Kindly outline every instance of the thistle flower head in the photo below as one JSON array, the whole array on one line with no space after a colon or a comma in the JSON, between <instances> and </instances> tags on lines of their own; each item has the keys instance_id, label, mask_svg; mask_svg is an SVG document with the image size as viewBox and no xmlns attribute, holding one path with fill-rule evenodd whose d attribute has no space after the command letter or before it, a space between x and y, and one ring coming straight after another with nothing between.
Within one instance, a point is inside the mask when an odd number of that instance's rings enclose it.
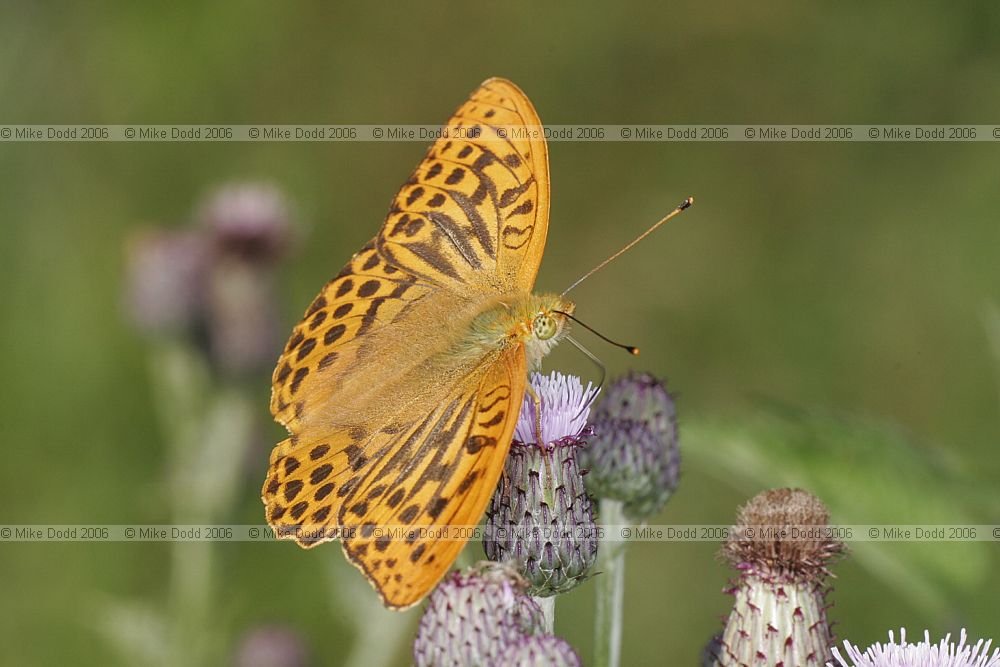
<instances>
[{"instance_id":1,"label":"thistle flower head","mask_svg":"<svg viewBox=\"0 0 1000 667\"><path fill-rule=\"evenodd\" d=\"M215 247L219 252L258 262L269 262L281 257L291 240L292 228L288 204L281 191L273 185L261 183L241 183L224 186L213 193L201 208L198 215L199 221L211 234Z\"/></svg>"},{"instance_id":2,"label":"thistle flower head","mask_svg":"<svg viewBox=\"0 0 1000 667\"><path fill-rule=\"evenodd\" d=\"M585 579L596 558L598 544L593 505L586 491L577 456L586 444L585 422L587 417L590 388L584 389L578 378L555 373L549 376L532 375L531 385L540 398L543 446L537 445L534 407L529 395L526 399L500 482L488 506L484 551L491 560L511 563L530 584L529 593L543 597L569 591Z\"/></svg>"},{"instance_id":3,"label":"thistle flower head","mask_svg":"<svg viewBox=\"0 0 1000 667\"><path fill-rule=\"evenodd\" d=\"M280 320L275 293L273 266L290 243L292 228L286 200L276 187L259 184L225 186L212 195L198 213L199 225L177 231L165 230L145 231L132 238L127 246L128 277L126 302L131 319L142 332L162 336L187 338L200 347L207 345L206 355L214 367L234 376L269 368L280 340Z\"/></svg>"},{"instance_id":4,"label":"thistle flower head","mask_svg":"<svg viewBox=\"0 0 1000 667\"><path fill-rule=\"evenodd\" d=\"M734 604L723 632L709 647L710 660L707 664L728 667L751 664L771 667L794 665L819 665L830 659L833 637L826 614L826 579L828 562L843 551L842 543L829 539L827 510L817 498L799 489L779 489L762 492L739 510L737 523L721 553L740 574L728 592L734 595Z\"/></svg>"},{"instance_id":5,"label":"thistle flower head","mask_svg":"<svg viewBox=\"0 0 1000 667\"><path fill-rule=\"evenodd\" d=\"M635 519L642 519L659 512L677 487L680 461L675 406L664 384L648 373L631 373L613 382L599 404L593 420L594 435L587 450L581 456L581 464L589 470L586 480L588 489L596 496L625 502L625 514Z\"/></svg>"},{"instance_id":6,"label":"thistle flower head","mask_svg":"<svg viewBox=\"0 0 1000 667\"><path fill-rule=\"evenodd\" d=\"M312 662L302 638L290 628L274 625L257 627L248 632L239 643L234 660L236 667L304 667Z\"/></svg>"},{"instance_id":7,"label":"thistle flower head","mask_svg":"<svg viewBox=\"0 0 1000 667\"><path fill-rule=\"evenodd\" d=\"M209 264L207 249L201 234L188 230L172 230L142 229L128 239L126 246L127 291L125 301L127 313L135 327L144 333L153 335L186 333L195 325L201 311L204 277Z\"/></svg>"},{"instance_id":8,"label":"thistle flower head","mask_svg":"<svg viewBox=\"0 0 1000 667\"><path fill-rule=\"evenodd\" d=\"M830 575L827 566L831 560L843 553L843 543L830 537L829 531L824 530L829 521L829 514L824 504L817 498L804 490L783 488L769 490L757 495L739 510L736 526L722 550L723 556L736 568L746 573L752 572L759 576L786 581L813 580ZM795 537L778 529L795 527Z\"/></svg>"},{"instance_id":9,"label":"thistle flower head","mask_svg":"<svg viewBox=\"0 0 1000 667\"><path fill-rule=\"evenodd\" d=\"M561 638L551 635L536 635L525 637L505 650L498 664L522 667L581 667L582 663L578 655L568 642Z\"/></svg>"},{"instance_id":10,"label":"thistle flower head","mask_svg":"<svg viewBox=\"0 0 1000 667\"><path fill-rule=\"evenodd\" d=\"M414 662L417 667L438 667L470 665L492 665L503 651L523 637L540 631L543 624L542 611L526 592L527 584L514 570L501 564L482 562L464 571L455 571L446 576L429 597L427 606L420 621L413 647Z\"/></svg>"},{"instance_id":11,"label":"thistle flower head","mask_svg":"<svg viewBox=\"0 0 1000 667\"><path fill-rule=\"evenodd\" d=\"M554 372L549 375L533 373L530 379L530 385L540 399L541 405L541 434L544 445L565 438L579 436L585 427L590 413L590 403L593 397L593 391L590 382L585 389L579 378ZM536 413L534 401L530 393L526 392L522 404L515 431L515 440L524 443L535 443L538 439L536 432Z\"/></svg>"},{"instance_id":12,"label":"thistle flower head","mask_svg":"<svg viewBox=\"0 0 1000 667\"><path fill-rule=\"evenodd\" d=\"M235 375L259 371L270 366L281 334L272 267L284 254L292 239L292 225L287 202L279 189L271 185L258 183L225 185L211 195L198 214L200 224L205 230L212 253L212 267L206 287L206 309L211 357L220 369Z\"/></svg>"},{"instance_id":13,"label":"thistle flower head","mask_svg":"<svg viewBox=\"0 0 1000 667\"><path fill-rule=\"evenodd\" d=\"M885 644L877 643L863 651L845 640L844 645L847 658L842 657L838 649L832 649L837 662L826 662L829 667L1000 667L1000 649L995 649L990 653L991 640L980 640L973 645L966 644L967 637L966 631L962 628L958 644L951 641L951 635L946 635L938 644L931 644L929 631L925 631L923 641L915 644L907 642L905 629L900 629L900 643L895 642L893 632L889 630L889 642Z\"/></svg>"}]
</instances>

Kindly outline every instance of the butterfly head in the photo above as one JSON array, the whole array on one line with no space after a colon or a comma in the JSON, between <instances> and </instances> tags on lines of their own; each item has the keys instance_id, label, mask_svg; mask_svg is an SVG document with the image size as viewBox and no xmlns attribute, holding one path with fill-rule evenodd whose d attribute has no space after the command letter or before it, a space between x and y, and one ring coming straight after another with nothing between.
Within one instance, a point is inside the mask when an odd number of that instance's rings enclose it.
<instances>
[{"instance_id":1,"label":"butterfly head","mask_svg":"<svg viewBox=\"0 0 1000 667\"><path fill-rule=\"evenodd\" d=\"M540 361L558 342L568 330L566 313L571 313L576 306L566 299L556 295L547 294L545 295L533 295L527 300L520 323L517 328L521 334L517 336L523 341L528 351L530 365L535 368Z\"/></svg>"},{"instance_id":2,"label":"butterfly head","mask_svg":"<svg viewBox=\"0 0 1000 667\"><path fill-rule=\"evenodd\" d=\"M560 338L566 328L567 316L575 310L575 304L557 295L540 295L533 298L535 302L528 323L528 329L532 338L542 341L547 341Z\"/></svg>"}]
</instances>

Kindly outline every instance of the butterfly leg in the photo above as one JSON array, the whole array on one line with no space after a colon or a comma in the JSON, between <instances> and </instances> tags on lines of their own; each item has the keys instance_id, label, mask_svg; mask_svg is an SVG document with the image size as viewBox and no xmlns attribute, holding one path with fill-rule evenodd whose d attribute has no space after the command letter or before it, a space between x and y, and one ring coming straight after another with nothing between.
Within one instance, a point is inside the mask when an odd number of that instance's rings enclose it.
<instances>
[{"instance_id":1,"label":"butterfly leg","mask_svg":"<svg viewBox=\"0 0 1000 667\"><path fill-rule=\"evenodd\" d=\"M541 421L541 417L542 403L540 398L533 388L530 383L526 385L526 390L533 402L534 407L535 427L535 432L536 442L540 447L544 446L545 442L542 436Z\"/></svg>"},{"instance_id":2,"label":"butterfly leg","mask_svg":"<svg viewBox=\"0 0 1000 667\"><path fill-rule=\"evenodd\" d=\"M541 421L542 401L529 382L526 386L526 391L531 397L534 405L535 427L535 439L540 449L544 450L546 446L545 441L542 434ZM550 465L549 457L543 455L546 482L544 488L548 489L552 489L552 472ZM554 499L550 498L544 500L552 506L554 506Z\"/></svg>"}]
</instances>

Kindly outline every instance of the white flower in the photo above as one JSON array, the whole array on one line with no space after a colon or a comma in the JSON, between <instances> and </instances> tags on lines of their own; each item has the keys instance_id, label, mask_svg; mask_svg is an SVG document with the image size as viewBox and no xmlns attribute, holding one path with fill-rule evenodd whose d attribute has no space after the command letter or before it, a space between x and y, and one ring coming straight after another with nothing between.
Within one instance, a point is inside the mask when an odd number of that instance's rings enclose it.
<instances>
[{"instance_id":1,"label":"white flower","mask_svg":"<svg viewBox=\"0 0 1000 667\"><path fill-rule=\"evenodd\" d=\"M962 629L958 644L951 643L949 634L937 644L931 645L929 632L925 631L923 641L917 644L907 643L905 629L900 629L900 643L895 643L893 632L889 630L889 642L885 644L876 643L863 652L845 640L844 646L850 662L846 661L837 649L833 648L833 653L840 667L1000 667L1000 649L995 649L990 655L989 650L992 640L980 640L974 645L966 645L966 631ZM839 667L832 662L828 662L826 667Z\"/></svg>"}]
</instances>

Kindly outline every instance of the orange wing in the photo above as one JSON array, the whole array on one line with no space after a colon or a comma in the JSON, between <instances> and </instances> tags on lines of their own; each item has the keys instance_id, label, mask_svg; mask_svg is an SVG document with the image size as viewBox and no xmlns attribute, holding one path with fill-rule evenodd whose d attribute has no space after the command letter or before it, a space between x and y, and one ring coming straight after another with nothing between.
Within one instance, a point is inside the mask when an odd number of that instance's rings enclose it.
<instances>
[{"instance_id":1,"label":"orange wing","mask_svg":"<svg viewBox=\"0 0 1000 667\"><path fill-rule=\"evenodd\" d=\"M453 360L441 351L456 340L433 341L440 318L496 295L531 290L544 248L548 222L549 190L547 151L537 115L525 95L509 81L491 78L479 87L448 122L448 136L438 140L396 197L382 229L319 294L293 331L273 375L271 411L291 436L274 448L262 493L268 521L279 533L306 547L343 535L345 552L379 591L388 607L403 608L417 602L438 580L464 545L460 541L387 541L374 528L394 524L423 526L477 523L497 482L513 433L526 380L524 347L492 350L481 360ZM399 382L390 376L401 365Z\"/></svg>"},{"instance_id":2,"label":"orange wing","mask_svg":"<svg viewBox=\"0 0 1000 667\"><path fill-rule=\"evenodd\" d=\"M525 94L511 82L496 77L483 83L447 122L445 136L437 140L393 201L391 211L377 242L378 251L394 265L405 267L423 280L437 284L466 286L501 293L532 290L544 248L549 215L549 180L547 148L537 114Z\"/></svg>"},{"instance_id":3,"label":"orange wing","mask_svg":"<svg viewBox=\"0 0 1000 667\"><path fill-rule=\"evenodd\" d=\"M470 391L459 386L439 408L399 436L346 499L341 511L341 525L345 532L343 543L345 554L365 574L390 608L404 609L420 601L437 583L466 544L467 535L435 531L421 534L420 529L448 526L477 525L498 482L514 431L526 381L525 354L520 347L505 354ZM384 529L376 535L375 526L404 526L410 529L406 534L390 534Z\"/></svg>"},{"instance_id":4,"label":"orange wing","mask_svg":"<svg viewBox=\"0 0 1000 667\"><path fill-rule=\"evenodd\" d=\"M315 441L292 437L275 448L263 494L269 521L281 537L293 538L305 548L341 536L346 556L367 576L388 606L401 610L417 602L436 584L465 544L465 539L442 539L438 536L390 534L390 527L426 527L477 524L497 484L514 431L526 381L524 348L517 346L471 370L477 377L463 376L430 414L411 420L402 409L391 423L371 433L344 430Z\"/></svg>"},{"instance_id":5,"label":"orange wing","mask_svg":"<svg viewBox=\"0 0 1000 667\"><path fill-rule=\"evenodd\" d=\"M337 391L337 386L331 386L331 380L348 370L356 361L364 338L385 326L404 318L411 308L438 288L418 281L415 276L386 262L377 252L372 241L359 251L336 277L328 283L310 305L301 321L293 330L272 376L271 411L276 420L294 434L302 430L304 417L310 412L321 411L325 402Z\"/></svg>"},{"instance_id":6,"label":"orange wing","mask_svg":"<svg viewBox=\"0 0 1000 667\"><path fill-rule=\"evenodd\" d=\"M362 346L362 339L402 319L417 302L440 289L461 293L480 291L503 293L531 290L540 264L548 228L549 182L547 146L542 136L525 139L499 137L501 128L508 136L540 128L537 114L525 94L510 81L494 77L481 84L446 123L450 134L467 136L480 126L479 139L438 139L397 195L381 231L321 291L293 331L272 375L271 413L294 434L301 429L303 415L321 410L327 400L342 400L330 379L350 370Z\"/></svg>"}]
</instances>

